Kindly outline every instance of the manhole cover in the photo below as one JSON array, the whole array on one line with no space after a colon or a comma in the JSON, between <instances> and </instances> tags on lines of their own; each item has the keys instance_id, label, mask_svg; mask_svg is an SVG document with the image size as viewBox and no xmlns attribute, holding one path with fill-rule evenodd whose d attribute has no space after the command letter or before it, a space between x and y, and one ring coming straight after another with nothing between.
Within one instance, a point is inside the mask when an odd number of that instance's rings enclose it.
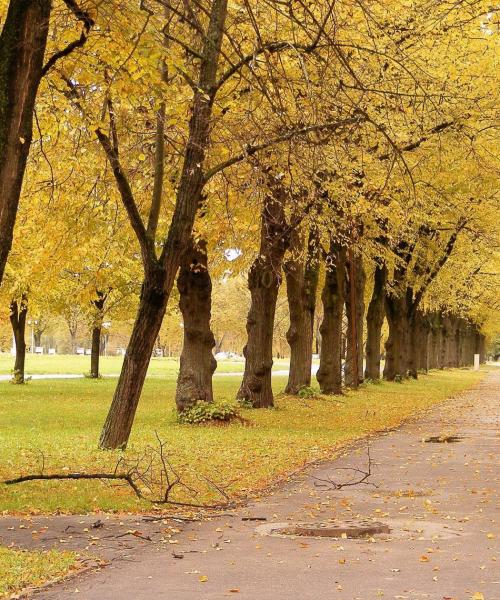
<instances>
[{"instance_id":1,"label":"manhole cover","mask_svg":"<svg viewBox=\"0 0 500 600\"><path fill-rule=\"evenodd\" d=\"M424 441L428 443L455 443L460 441L464 438L460 436L451 435L447 436L432 436L428 438L427 437Z\"/></svg>"},{"instance_id":2,"label":"manhole cover","mask_svg":"<svg viewBox=\"0 0 500 600\"><path fill-rule=\"evenodd\" d=\"M307 523L281 523L262 526L261 531L269 535L290 536L321 537L342 538L358 538L372 536L378 534L390 533L390 527L383 523L364 519L362 520L352 520L325 522Z\"/></svg>"}]
</instances>

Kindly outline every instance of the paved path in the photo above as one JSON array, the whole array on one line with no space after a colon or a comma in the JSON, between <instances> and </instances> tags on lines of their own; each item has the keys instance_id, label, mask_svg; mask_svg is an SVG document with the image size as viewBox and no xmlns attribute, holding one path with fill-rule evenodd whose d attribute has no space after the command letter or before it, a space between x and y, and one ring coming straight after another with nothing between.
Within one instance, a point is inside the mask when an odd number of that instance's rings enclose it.
<instances>
[{"instance_id":1,"label":"paved path","mask_svg":"<svg viewBox=\"0 0 500 600\"><path fill-rule=\"evenodd\" d=\"M371 443L372 480L378 487L359 485L339 491L326 491L318 488L316 478L344 479L349 473L338 469L351 466L365 468L366 448L364 444L352 448L336 461L316 467L260 501L218 519L182 525L178 533L170 529L171 543L142 542L140 548L131 549L127 557L117 555L109 566L55 586L36 595L37 600L66 600L75 596L80 600L213 600L233 597L242 600L376 600L383 598L402 600L468 600L480 592L486 600L500 600L500 560L498 556L498 463L500 372L488 375L478 388L436 408L419 421L373 439ZM270 524L293 521L328 521L334 519L355 519L360 517L382 521L390 526L391 533L367 540L264 536ZM453 434L464 438L456 443L425 443L423 438ZM246 517L257 517L266 521L242 521Z\"/></svg>"}]
</instances>

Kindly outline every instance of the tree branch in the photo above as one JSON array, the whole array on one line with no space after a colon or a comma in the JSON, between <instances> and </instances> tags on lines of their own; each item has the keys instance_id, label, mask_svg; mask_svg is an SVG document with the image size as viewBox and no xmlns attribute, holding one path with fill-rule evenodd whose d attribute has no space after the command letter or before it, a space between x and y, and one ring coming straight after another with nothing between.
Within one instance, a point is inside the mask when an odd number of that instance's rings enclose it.
<instances>
[{"instance_id":1,"label":"tree branch","mask_svg":"<svg viewBox=\"0 0 500 600\"><path fill-rule=\"evenodd\" d=\"M467 219L462 217L458 222L455 230L450 237L441 256L435 264L433 268L429 270L424 282L415 296L413 303L414 310L417 308L421 301L425 292L429 286L436 277L451 255L458 237L459 233L463 230L467 223Z\"/></svg>"},{"instance_id":2,"label":"tree branch","mask_svg":"<svg viewBox=\"0 0 500 600\"><path fill-rule=\"evenodd\" d=\"M259 144L253 145L247 145L245 151L213 167L206 172L204 178L205 182L209 181L216 174L244 160L258 152L292 139L311 133L322 131L334 132L337 130L346 126L358 124L366 120L362 116L358 115L340 121L330 122L298 128Z\"/></svg>"},{"instance_id":3,"label":"tree branch","mask_svg":"<svg viewBox=\"0 0 500 600\"><path fill-rule=\"evenodd\" d=\"M83 29L79 38L70 43L63 49L54 53L43 67L41 73L43 77L55 64L60 59L69 55L76 49L80 47L83 47L87 40L90 30L95 24L94 20L90 17L89 13L78 6L74 0L64 0L65 3L78 20L83 23Z\"/></svg>"},{"instance_id":4,"label":"tree branch","mask_svg":"<svg viewBox=\"0 0 500 600\"><path fill-rule=\"evenodd\" d=\"M128 215L130 222L138 240L145 265L152 260L156 260L154 249L147 235L146 229L143 222L135 201L128 179L123 171L116 149L108 137L100 128L96 128L96 135L104 150L112 168L113 172L123 203Z\"/></svg>"}]
</instances>

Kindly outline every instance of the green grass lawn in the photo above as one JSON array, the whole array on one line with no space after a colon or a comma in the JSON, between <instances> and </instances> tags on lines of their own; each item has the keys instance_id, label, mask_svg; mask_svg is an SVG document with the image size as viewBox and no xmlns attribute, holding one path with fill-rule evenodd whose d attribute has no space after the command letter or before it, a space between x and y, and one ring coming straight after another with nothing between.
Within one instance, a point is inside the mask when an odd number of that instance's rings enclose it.
<instances>
[{"instance_id":1,"label":"green grass lawn","mask_svg":"<svg viewBox=\"0 0 500 600\"><path fill-rule=\"evenodd\" d=\"M54 550L48 551L26 551L0 547L0 598L7 598L12 594L18 592L24 588L39 585L44 582L66 575L77 563L77 555L72 552L63 552Z\"/></svg>"},{"instance_id":2,"label":"green grass lawn","mask_svg":"<svg viewBox=\"0 0 500 600\"><path fill-rule=\"evenodd\" d=\"M411 415L477 383L484 373L467 370L453 370L433 373L408 382L371 384L339 398L322 396L306 399L278 396L276 409L266 410L245 410L242 414L248 423L235 423L228 426L193 426L177 424L174 409L175 376L147 379L126 456L133 457L141 454L148 445L157 446L155 431L165 443L169 458L190 485L200 491L194 502L220 500L203 478L209 478L221 485L230 484L228 491L233 497L247 496L310 461L334 455L339 445L375 431L396 426ZM40 455L44 456L45 472L89 472L113 470L121 452L98 451L97 442L116 381L106 379L97 381L84 379L32 381L21 387L0 381L0 480L40 470ZM150 509L150 505L135 498L128 488L95 481L51 482L24 483L12 486L0 485L0 510L7 512L82 512L99 510L138 511ZM240 381L238 377L221 377L213 380L217 399L234 399ZM274 377L273 383L277 393L284 388L285 377ZM176 496L177 500L194 500L181 490Z\"/></svg>"},{"instance_id":3,"label":"green grass lawn","mask_svg":"<svg viewBox=\"0 0 500 600\"><path fill-rule=\"evenodd\" d=\"M77 355L36 355L28 353L26 357L26 374L82 374L90 371L90 357ZM179 367L179 358L152 358L148 372L149 377L157 377L170 378L177 375ZM100 358L101 371L103 375L118 375L121 369L123 358L119 356L109 356ZM220 360L218 364L217 373L244 372L244 360ZM0 375L9 375L13 369L14 359L10 354L2 353L0 357ZM276 370L288 368L288 359L275 359L273 369Z\"/></svg>"}]
</instances>

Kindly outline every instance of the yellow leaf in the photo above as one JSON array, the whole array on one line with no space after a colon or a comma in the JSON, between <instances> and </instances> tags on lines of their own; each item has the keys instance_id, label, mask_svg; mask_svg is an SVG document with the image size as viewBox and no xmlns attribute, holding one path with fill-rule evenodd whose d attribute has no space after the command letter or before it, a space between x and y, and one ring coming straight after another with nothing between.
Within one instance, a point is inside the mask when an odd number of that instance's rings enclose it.
<instances>
[{"instance_id":1,"label":"yellow leaf","mask_svg":"<svg viewBox=\"0 0 500 600\"><path fill-rule=\"evenodd\" d=\"M204 575L199 577L199 581L203 583L208 581L208 577Z\"/></svg>"},{"instance_id":2,"label":"yellow leaf","mask_svg":"<svg viewBox=\"0 0 500 600\"><path fill-rule=\"evenodd\" d=\"M485 600L485 599L484 595L480 592L475 592L473 596L472 595L471 600Z\"/></svg>"}]
</instances>

